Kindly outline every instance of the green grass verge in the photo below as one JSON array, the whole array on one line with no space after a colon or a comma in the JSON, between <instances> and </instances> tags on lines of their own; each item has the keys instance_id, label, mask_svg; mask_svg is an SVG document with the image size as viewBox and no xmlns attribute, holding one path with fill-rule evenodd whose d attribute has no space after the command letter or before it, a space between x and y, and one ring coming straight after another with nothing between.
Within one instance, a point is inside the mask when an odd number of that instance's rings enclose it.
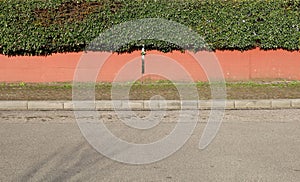
<instances>
[{"instance_id":1,"label":"green grass verge","mask_svg":"<svg viewBox=\"0 0 300 182\"><path fill-rule=\"evenodd\" d=\"M226 85L227 99L291 99L300 98L300 81L278 81L276 82L227 82ZM72 100L72 83L45 83L41 84L27 83L20 82L22 83L0 83L0 100ZM159 95L169 100L180 99L180 95L177 88L172 82L166 81L159 81L155 82L146 82L124 83L117 85L113 85L110 83L95 83L95 97L99 100L111 100L112 89L118 93L128 89L129 91L129 98L135 100L140 100L149 99L155 95ZM196 88L199 96L186 93L184 94L191 96L187 99L192 99L196 98L201 99L211 99L211 84L204 82L199 82L191 84L180 84L176 86L179 88ZM125 99L124 95L115 94L118 96L113 99ZM221 83L213 83L217 85Z\"/></svg>"}]
</instances>

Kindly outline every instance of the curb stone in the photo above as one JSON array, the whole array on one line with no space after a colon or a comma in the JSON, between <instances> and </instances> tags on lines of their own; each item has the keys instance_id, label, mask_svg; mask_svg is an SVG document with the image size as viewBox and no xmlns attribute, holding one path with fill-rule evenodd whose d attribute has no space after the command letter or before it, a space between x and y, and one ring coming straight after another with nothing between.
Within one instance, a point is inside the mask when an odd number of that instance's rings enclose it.
<instances>
[{"instance_id":1,"label":"curb stone","mask_svg":"<svg viewBox=\"0 0 300 182\"><path fill-rule=\"evenodd\" d=\"M294 108L300 108L300 99L295 99L291 100L291 107Z\"/></svg>"},{"instance_id":2,"label":"curb stone","mask_svg":"<svg viewBox=\"0 0 300 182\"><path fill-rule=\"evenodd\" d=\"M289 102L285 100L273 100L272 103L272 108L290 108L292 105L292 101L289 101Z\"/></svg>"},{"instance_id":3,"label":"curb stone","mask_svg":"<svg viewBox=\"0 0 300 182\"><path fill-rule=\"evenodd\" d=\"M29 110L63 110L64 108L64 102L62 101L28 101L27 104L28 107L26 108Z\"/></svg>"},{"instance_id":4,"label":"curb stone","mask_svg":"<svg viewBox=\"0 0 300 182\"><path fill-rule=\"evenodd\" d=\"M4 111L17 110L29 110L33 111L37 110L64 110L68 111L72 110L99 110L103 111L122 110L178 110L182 109L195 110L208 110L212 108L212 104L214 103L214 109L238 110L243 109L287 109L291 108L298 109L300 108L300 99L280 99L276 100L228 100L224 101L218 100L213 101L211 100L187 100L183 101L177 100L136 100L130 101L122 100L110 101L112 100L94 101L75 101L77 102L69 101L0 101L0 110ZM76 108L74 109L74 105Z\"/></svg>"},{"instance_id":5,"label":"curb stone","mask_svg":"<svg viewBox=\"0 0 300 182\"><path fill-rule=\"evenodd\" d=\"M272 104L273 100L236 100L235 103L235 109L270 109L272 108ZM289 101L288 101L286 102L291 102Z\"/></svg>"},{"instance_id":6,"label":"curb stone","mask_svg":"<svg viewBox=\"0 0 300 182\"><path fill-rule=\"evenodd\" d=\"M28 110L28 102L26 101L0 101L0 110Z\"/></svg>"}]
</instances>

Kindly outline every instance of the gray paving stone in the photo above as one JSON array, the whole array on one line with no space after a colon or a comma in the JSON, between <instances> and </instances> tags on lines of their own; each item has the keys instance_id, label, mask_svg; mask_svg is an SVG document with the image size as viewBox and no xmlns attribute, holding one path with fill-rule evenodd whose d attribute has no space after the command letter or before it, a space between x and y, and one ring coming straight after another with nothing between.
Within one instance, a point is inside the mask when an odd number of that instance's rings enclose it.
<instances>
[{"instance_id":1,"label":"gray paving stone","mask_svg":"<svg viewBox=\"0 0 300 182\"><path fill-rule=\"evenodd\" d=\"M64 108L64 106L63 101L28 101L28 110L63 110Z\"/></svg>"},{"instance_id":2,"label":"gray paving stone","mask_svg":"<svg viewBox=\"0 0 300 182\"><path fill-rule=\"evenodd\" d=\"M161 103L160 108L170 110L180 110L181 108L181 101L177 100L166 100L165 103L167 104L162 105Z\"/></svg>"},{"instance_id":3,"label":"gray paving stone","mask_svg":"<svg viewBox=\"0 0 300 182\"><path fill-rule=\"evenodd\" d=\"M144 108L144 102L142 101L132 101L124 100L123 102L122 100L121 108L127 110L143 110Z\"/></svg>"},{"instance_id":4,"label":"gray paving stone","mask_svg":"<svg viewBox=\"0 0 300 182\"><path fill-rule=\"evenodd\" d=\"M272 100L272 108L290 108L291 106L291 100L285 99L281 99L283 100Z\"/></svg>"},{"instance_id":5,"label":"gray paving stone","mask_svg":"<svg viewBox=\"0 0 300 182\"><path fill-rule=\"evenodd\" d=\"M234 101L230 100L220 101L222 100L215 100L214 103L214 107L213 104L213 100L200 100L198 106L199 109L204 110L212 109L212 105L214 108L215 109L233 109L235 108L234 103Z\"/></svg>"},{"instance_id":6,"label":"gray paving stone","mask_svg":"<svg viewBox=\"0 0 300 182\"><path fill-rule=\"evenodd\" d=\"M291 100L292 104L292 108L300 108L300 99L295 99Z\"/></svg>"},{"instance_id":7,"label":"gray paving stone","mask_svg":"<svg viewBox=\"0 0 300 182\"><path fill-rule=\"evenodd\" d=\"M235 103L235 109L268 109L272 107L271 102L271 100L236 100Z\"/></svg>"},{"instance_id":8,"label":"gray paving stone","mask_svg":"<svg viewBox=\"0 0 300 182\"><path fill-rule=\"evenodd\" d=\"M64 110L95 110L96 106L95 107L96 103L95 102L87 101L75 101L77 102L69 101L65 101L64 104Z\"/></svg>"},{"instance_id":9,"label":"gray paving stone","mask_svg":"<svg viewBox=\"0 0 300 182\"><path fill-rule=\"evenodd\" d=\"M181 109L185 110L186 109L198 109L198 100L182 100L181 103Z\"/></svg>"},{"instance_id":10,"label":"gray paving stone","mask_svg":"<svg viewBox=\"0 0 300 182\"><path fill-rule=\"evenodd\" d=\"M0 101L0 110L27 110L27 103L29 102L25 101Z\"/></svg>"},{"instance_id":11,"label":"gray paving stone","mask_svg":"<svg viewBox=\"0 0 300 182\"><path fill-rule=\"evenodd\" d=\"M164 101L156 100L147 100L142 102L144 102L143 108L145 109L143 110L160 110L160 104L162 103L159 103Z\"/></svg>"},{"instance_id":12,"label":"gray paving stone","mask_svg":"<svg viewBox=\"0 0 300 182\"><path fill-rule=\"evenodd\" d=\"M110 110L121 109L122 107L122 101L116 101L106 100L104 101L96 101L96 109L99 110Z\"/></svg>"}]
</instances>

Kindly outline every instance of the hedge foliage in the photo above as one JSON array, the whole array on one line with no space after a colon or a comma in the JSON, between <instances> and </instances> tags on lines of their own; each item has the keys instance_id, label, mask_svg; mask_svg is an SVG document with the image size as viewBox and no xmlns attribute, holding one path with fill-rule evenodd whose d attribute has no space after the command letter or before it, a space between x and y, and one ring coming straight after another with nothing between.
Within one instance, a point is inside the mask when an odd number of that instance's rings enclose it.
<instances>
[{"instance_id":1,"label":"hedge foliage","mask_svg":"<svg viewBox=\"0 0 300 182\"><path fill-rule=\"evenodd\" d=\"M0 0L0 53L7 55L46 55L58 52L74 52L84 50L86 46L100 34L109 28L120 23L145 18L162 18L174 21L184 25L204 37L205 41L212 50L218 49L245 50L255 47L259 47L263 49L273 49L282 48L288 50L300 50L300 0L72 0ZM120 52L129 52L141 48L141 44L145 44L147 50L152 49L157 49L165 52L177 49L181 49L181 47L170 42L149 39L131 42L117 50ZM192 49L207 49L201 44L193 44ZM130 36L130 32L124 31L119 37ZM187 37L181 37L181 39L189 39L188 34Z\"/></svg>"}]
</instances>

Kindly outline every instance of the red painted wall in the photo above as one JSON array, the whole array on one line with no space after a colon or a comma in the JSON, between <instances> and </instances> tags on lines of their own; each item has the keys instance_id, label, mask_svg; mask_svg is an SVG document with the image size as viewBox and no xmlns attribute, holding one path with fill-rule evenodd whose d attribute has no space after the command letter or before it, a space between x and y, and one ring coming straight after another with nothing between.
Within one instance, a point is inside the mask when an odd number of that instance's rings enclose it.
<instances>
[{"instance_id":1,"label":"red painted wall","mask_svg":"<svg viewBox=\"0 0 300 182\"><path fill-rule=\"evenodd\" d=\"M214 53L222 69L224 76L227 81L234 81L241 80L245 81L255 79L275 79L300 80L300 51L291 52L282 50L275 50L265 51L257 49L242 52L238 51L216 51ZM65 82L72 81L76 67L83 53L55 54L51 56L43 57L34 57L26 56L8 57L0 54L0 82ZM207 78L203 70L194 57L187 53L176 52L170 53L163 53L156 51L147 51L146 59L146 73L168 73L172 79L176 79L181 80L185 75L173 65L180 65L191 76L194 81L206 81ZM104 63L97 77L97 81L101 81L110 82L116 79L119 81L132 81L141 75L141 56L139 50L130 54L112 54ZM156 79L162 77L152 74L149 78Z\"/></svg>"}]
</instances>

